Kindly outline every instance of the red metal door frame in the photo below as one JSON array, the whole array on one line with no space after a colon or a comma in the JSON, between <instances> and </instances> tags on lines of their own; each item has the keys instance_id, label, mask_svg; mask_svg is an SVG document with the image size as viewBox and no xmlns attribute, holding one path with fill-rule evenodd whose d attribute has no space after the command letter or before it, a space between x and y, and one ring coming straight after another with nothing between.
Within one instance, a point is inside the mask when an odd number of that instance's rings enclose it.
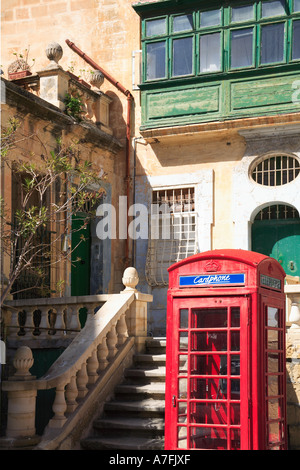
<instances>
[{"instance_id":1,"label":"red metal door frame","mask_svg":"<svg viewBox=\"0 0 300 470\"><path fill-rule=\"evenodd\" d=\"M263 332L261 346L261 358L263 358L263 365L261 379L262 388L261 391L263 415L265 416L265 423L266 427L262 431L262 439L260 445L263 445L265 449L276 449L287 450L286 405L286 367L284 358L285 356L286 342L285 337L286 333L285 326L285 308L284 301L278 296L262 295L260 308L261 316L261 331Z\"/></svg>"},{"instance_id":2,"label":"red metal door frame","mask_svg":"<svg viewBox=\"0 0 300 470\"><path fill-rule=\"evenodd\" d=\"M167 344L169 361L167 365L166 396L166 449L172 450L181 449L206 448L204 443L210 440L203 437L206 431L211 435L228 436L222 442L226 442L226 448L230 449L235 436L240 435L240 449L251 449L250 410L250 365L251 352L249 312L250 306L250 296L237 296L210 297L200 298L173 298L168 300L173 304L171 311L172 318L168 318ZM198 309L203 315L205 311L216 312L227 311L227 324L222 327L202 327L192 322ZM203 342L203 338L213 337L218 338L226 338L226 351L218 349L216 341L210 343L211 347L216 349L202 351L197 349L197 339ZM221 368L221 357L224 358L223 363L232 364L239 356L240 362L240 374L232 376L232 370L228 368L226 374L222 371L222 380L216 370ZM196 373L192 368L198 360L206 362L206 367L210 362L211 374ZM215 393L217 380L219 384L226 381L228 393L220 399ZM233 308L240 309L240 327L230 325ZM180 312L184 310L188 310L188 325L184 329L180 323ZM232 350L231 344L233 336L239 334L240 338L240 350ZM235 398L232 390L233 383L237 384L240 380L239 400ZM188 339L188 347L186 351L180 349L180 337ZM234 422L233 413L240 408L240 423ZM211 410L205 416L197 417L197 409L204 410ZM196 391L195 384L205 384L205 392ZM181 364L186 357L188 366L185 372ZM214 396L201 395L214 389ZM214 422L208 422L215 420L224 420L226 415L226 423ZM186 399L183 392L185 388L180 385L186 383ZM197 444L196 434L203 436L197 440L202 444ZM180 432L183 437L179 439Z\"/></svg>"}]
</instances>

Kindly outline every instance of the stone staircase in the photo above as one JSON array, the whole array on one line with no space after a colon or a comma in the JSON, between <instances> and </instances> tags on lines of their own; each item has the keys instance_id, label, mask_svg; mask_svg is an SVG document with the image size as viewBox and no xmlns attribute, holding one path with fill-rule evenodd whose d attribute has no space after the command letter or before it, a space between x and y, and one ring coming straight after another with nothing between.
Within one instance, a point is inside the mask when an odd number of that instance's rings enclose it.
<instances>
[{"instance_id":1,"label":"stone staircase","mask_svg":"<svg viewBox=\"0 0 300 470\"><path fill-rule=\"evenodd\" d=\"M145 354L135 354L133 367L126 370L124 382L116 387L113 399L105 404L103 415L95 420L93 424L93 435L81 440L81 448L85 450L149 450L164 450L164 424L165 402L165 360L166 342L165 338L152 338L147 341Z\"/></svg>"}]
</instances>

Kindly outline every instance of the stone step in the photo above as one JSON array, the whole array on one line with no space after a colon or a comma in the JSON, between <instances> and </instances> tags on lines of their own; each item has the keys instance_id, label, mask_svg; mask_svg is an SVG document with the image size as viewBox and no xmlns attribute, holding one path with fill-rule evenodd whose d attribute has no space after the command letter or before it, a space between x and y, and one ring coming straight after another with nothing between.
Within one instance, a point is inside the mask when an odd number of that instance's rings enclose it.
<instances>
[{"instance_id":1,"label":"stone step","mask_svg":"<svg viewBox=\"0 0 300 470\"><path fill-rule=\"evenodd\" d=\"M154 337L146 340L146 345L145 343L146 351L146 352L156 354L165 354L166 348L166 338L160 337Z\"/></svg>"},{"instance_id":2,"label":"stone step","mask_svg":"<svg viewBox=\"0 0 300 470\"><path fill-rule=\"evenodd\" d=\"M145 364L150 365L148 364L153 364L157 365L160 364L162 365L166 363L166 354L138 354L134 355L134 364L138 365L141 364Z\"/></svg>"},{"instance_id":3,"label":"stone step","mask_svg":"<svg viewBox=\"0 0 300 470\"><path fill-rule=\"evenodd\" d=\"M116 433L120 433L126 431L126 436L128 433L133 434L137 432L146 434L154 437L158 434L162 435L164 432L164 418L138 418L130 417L126 418L110 416L111 417L105 417L95 420L93 425L96 431L100 431L105 430L106 434L111 433L112 429Z\"/></svg>"},{"instance_id":4,"label":"stone step","mask_svg":"<svg viewBox=\"0 0 300 470\"><path fill-rule=\"evenodd\" d=\"M133 368L125 370L124 374L125 378L142 379L161 381L165 381L166 369L165 367L162 367L158 366L160 367L146 368Z\"/></svg>"},{"instance_id":5,"label":"stone step","mask_svg":"<svg viewBox=\"0 0 300 470\"><path fill-rule=\"evenodd\" d=\"M96 437L92 437L84 439L81 442L83 449L88 450L164 450L164 440L160 438L129 437L127 436L120 439L115 439L112 437L102 437L100 438Z\"/></svg>"},{"instance_id":6,"label":"stone step","mask_svg":"<svg viewBox=\"0 0 300 470\"><path fill-rule=\"evenodd\" d=\"M141 399L144 397L150 397L158 399L164 399L165 395L165 382L150 382L152 383L144 384L140 385L140 384L125 383L118 385L115 389L115 397L117 398L120 396L125 396L129 395L132 400L136 400Z\"/></svg>"},{"instance_id":7,"label":"stone step","mask_svg":"<svg viewBox=\"0 0 300 470\"><path fill-rule=\"evenodd\" d=\"M146 341L146 350L144 354L135 354L132 366L124 371L124 381L114 389L114 398L110 401L105 403L102 416L94 421L93 426L94 434L80 442L83 450L164 450L165 384L166 366L165 368L166 356L165 352L166 342L165 338L152 338Z\"/></svg>"},{"instance_id":8,"label":"stone step","mask_svg":"<svg viewBox=\"0 0 300 470\"><path fill-rule=\"evenodd\" d=\"M156 400L151 398L149 399L145 399L137 401L119 401L115 400L105 403L104 408L105 413L108 411L112 412L116 412L120 414L121 412L126 413L136 413L148 415L151 414L156 415L160 415L164 416L165 408L165 400Z\"/></svg>"}]
</instances>

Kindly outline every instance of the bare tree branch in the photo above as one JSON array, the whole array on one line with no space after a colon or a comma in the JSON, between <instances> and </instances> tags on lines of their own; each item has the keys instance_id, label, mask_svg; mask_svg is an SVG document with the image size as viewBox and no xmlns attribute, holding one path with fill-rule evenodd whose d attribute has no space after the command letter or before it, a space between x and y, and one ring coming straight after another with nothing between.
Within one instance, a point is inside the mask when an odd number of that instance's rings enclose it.
<instances>
[{"instance_id":1,"label":"bare tree branch","mask_svg":"<svg viewBox=\"0 0 300 470\"><path fill-rule=\"evenodd\" d=\"M84 237L74 246L66 252L60 248L62 237L71 237L72 233L82 230L95 214L91 209L103 195L104 191L101 187L101 180L97 175L90 162L81 159L78 147L74 144L68 147L64 147L57 140L57 148L48 152L43 142L37 134L17 138L16 133L20 125L16 119L12 119L8 128L3 130L4 145L2 155L2 163L12 170L20 195L16 208L10 214L5 207L4 201L0 199L1 243L1 254L6 253L11 256L11 266L6 287L1 286L1 307L9 293L19 294L20 290L11 292L15 283L25 272L35 272L42 259L43 269L57 265L63 261L71 262L71 253L84 241ZM30 159L12 159L9 155L12 149L16 150L25 139L34 139L40 142L44 152L36 164ZM77 229L72 228L72 216L77 212L84 213L82 226ZM50 234L49 240L39 240L41 231ZM58 231L53 231L50 227L58 227ZM36 284L31 288L38 288ZM96 186L97 190L90 189ZM22 289L28 291L29 287Z\"/></svg>"}]
</instances>

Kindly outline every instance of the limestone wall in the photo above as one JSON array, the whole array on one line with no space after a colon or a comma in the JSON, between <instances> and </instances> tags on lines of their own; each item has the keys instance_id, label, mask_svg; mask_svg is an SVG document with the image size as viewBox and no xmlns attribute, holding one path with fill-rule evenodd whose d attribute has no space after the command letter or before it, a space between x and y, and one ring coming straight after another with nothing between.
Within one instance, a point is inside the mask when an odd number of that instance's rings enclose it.
<instances>
[{"instance_id":1,"label":"limestone wall","mask_svg":"<svg viewBox=\"0 0 300 470\"><path fill-rule=\"evenodd\" d=\"M290 448L296 450L300 450L300 328L289 328L287 335L287 409L288 427Z\"/></svg>"}]
</instances>

